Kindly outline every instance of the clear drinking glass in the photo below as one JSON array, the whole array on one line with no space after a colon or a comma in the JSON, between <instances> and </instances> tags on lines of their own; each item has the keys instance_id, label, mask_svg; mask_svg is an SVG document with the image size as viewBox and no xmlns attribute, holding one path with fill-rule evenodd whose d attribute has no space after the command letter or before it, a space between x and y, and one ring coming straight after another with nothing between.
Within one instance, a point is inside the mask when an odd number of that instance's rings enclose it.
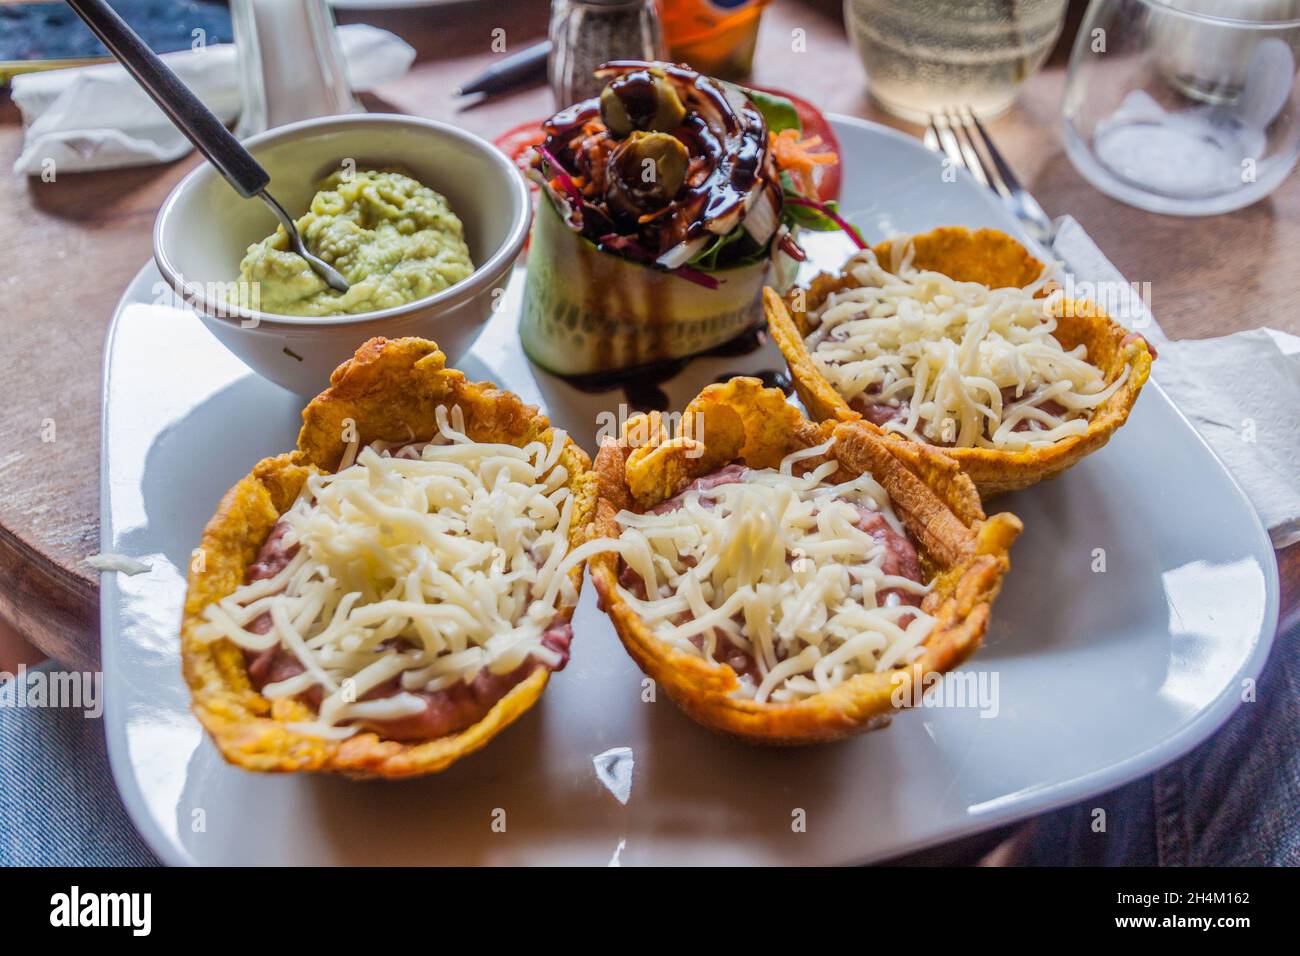
<instances>
[{"instance_id":1,"label":"clear drinking glass","mask_svg":"<svg viewBox=\"0 0 1300 956\"><path fill-rule=\"evenodd\" d=\"M1290 173L1300 155L1300 87L1296 82L1300 35L1300 0L1092 0L1075 43L1062 108L1063 135L1068 156L1082 176L1107 195L1141 208L1174 215L1210 215L1241 208L1267 195Z\"/></svg>"},{"instance_id":2,"label":"clear drinking glass","mask_svg":"<svg viewBox=\"0 0 1300 956\"><path fill-rule=\"evenodd\" d=\"M982 118L999 114L1012 103L1021 84L1040 67L1060 34L1068 0L844 0L844 19L868 76L870 95L888 111L912 122L926 123L928 113L967 104Z\"/></svg>"}]
</instances>

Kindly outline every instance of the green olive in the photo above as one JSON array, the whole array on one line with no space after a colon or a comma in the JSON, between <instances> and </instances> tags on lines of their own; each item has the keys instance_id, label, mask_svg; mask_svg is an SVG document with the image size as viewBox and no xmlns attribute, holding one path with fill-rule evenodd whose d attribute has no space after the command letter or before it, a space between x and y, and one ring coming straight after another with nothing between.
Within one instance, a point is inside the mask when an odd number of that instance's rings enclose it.
<instances>
[{"instance_id":1,"label":"green olive","mask_svg":"<svg viewBox=\"0 0 1300 956\"><path fill-rule=\"evenodd\" d=\"M623 102L611 83L604 88L600 97L600 106L602 119L606 127L613 136L620 138L627 136L634 128Z\"/></svg>"},{"instance_id":2,"label":"green olive","mask_svg":"<svg viewBox=\"0 0 1300 956\"><path fill-rule=\"evenodd\" d=\"M689 160L687 149L681 141L667 133L636 131L620 149L619 172L633 192L658 201L668 201L676 195L685 181Z\"/></svg>"},{"instance_id":3,"label":"green olive","mask_svg":"<svg viewBox=\"0 0 1300 956\"><path fill-rule=\"evenodd\" d=\"M685 116L685 109L673 86L666 80L656 77L654 82L655 96L655 111L650 121L645 128L654 131L667 131L677 128L682 122Z\"/></svg>"},{"instance_id":4,"label":"green olive","mask_svg":"<svg viewBox=\"0 0 1300 956\"><path fill-rule=\"evenodd\" d=\"M685 115L685 109L673 86L663 76L647 71L638 71L617 78L607 85L601 93L600 102L602 118L607 128L615 136L621 138L636 130L651 131L669 131L680 125Z\"/></svg>"}]
</instances>

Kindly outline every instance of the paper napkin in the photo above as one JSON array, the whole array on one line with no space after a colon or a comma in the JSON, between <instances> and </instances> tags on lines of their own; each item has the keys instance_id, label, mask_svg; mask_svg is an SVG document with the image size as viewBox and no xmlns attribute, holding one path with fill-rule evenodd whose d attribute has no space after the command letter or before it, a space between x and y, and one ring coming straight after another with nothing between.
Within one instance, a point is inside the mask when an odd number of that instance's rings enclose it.
<instances>
[{"instance_id":1,"label":"paper napkin","mask_svg":"<svg viewBox=\"0 0 1300 956\"><path fill-rule=\"evenodd\" d=\"M1135 288L1131 287L1075 220L1063 216L1052 249L1079 282L1102 283L1116 301L1111 307L1117 321L1145 335L1159 352L1152 375L1238 480L1279 549L1300 541L1300 337L1265 328L1210 339L1173 341L1166 337Z\"/></svg>"},{"instance_id":2,"label":"paper napkin","mask_svg":"<svg viewBox=\"0 0 1300 956\"><path fill-rule=\"evenodd\" d=\"M13 168L19 174L40 175L52 160L57 173L99 170L173 161L190 152L191 145L120 65L114 63L14 76L11 94L26 123L24 147ZM241 110L236 46L226 43L195 50L166 54L161 57L224 123L232 123ZM401 77L414 62L415 50L392 33L368 25L356 24L338 27L338 36L354 91L366 90Z\"/></svg>"}]
</instances>

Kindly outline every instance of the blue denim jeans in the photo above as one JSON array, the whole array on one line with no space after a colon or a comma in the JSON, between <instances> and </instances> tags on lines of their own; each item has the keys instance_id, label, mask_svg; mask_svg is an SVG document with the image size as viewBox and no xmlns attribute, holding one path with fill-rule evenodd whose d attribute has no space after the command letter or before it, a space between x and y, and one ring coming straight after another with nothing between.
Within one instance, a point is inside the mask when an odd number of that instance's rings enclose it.
<instances>
[{"instance_id":1,"label":"blue denim jeans","mask_svg":"<svg viewBox=\"0 0 1300 956\"><path fill-rule=\"evenodd\" d=\"M105 747L103 719L86 717L81 709L57 707L39 709L0 707L0 864L8 866L114 866L153 865L157 862L130 822L113 783ZM47 663L40 668L48 672L55 666Z\"/></svg>"},{"instance_id":2,"label":"blue denim jeans","mask_svg":"<svg viewBox=\"0 0 1300 956\"><path fill-rule=\"evenodd\" d=\"M1300 623L1276 639L1257 686L1255 702L1243 703L1223 727L1207 741L1154 774L1080 804L1037 817L1023 826L997 856L1001 862L1029 865L1221 866L1236 865L1300 865ZM1105 810L1105 832L1093 832L1097 807Z\"/></svg>"},{"instance_id":3,"label":"blue denim jeans","mask_svg":"<svg viewBox=\"0 0 1300 956\"><path fill-rule=\"evenodd\" d=\"M1256 702L1243 704L1218 733L1184 757L1146 778L1079 804L1038 817L1022 825L996 855L1000 862L1033 865L1300 865L1300 628L1298 624L1277 640L1257 687ZM102 723L69 709L0 709L0 863L7 865L148 865L157 862L131 826L112 781L105 750ZM1097 807L1105 810L1105 831L1094 830Z\"/></svg>"}]
</instances>

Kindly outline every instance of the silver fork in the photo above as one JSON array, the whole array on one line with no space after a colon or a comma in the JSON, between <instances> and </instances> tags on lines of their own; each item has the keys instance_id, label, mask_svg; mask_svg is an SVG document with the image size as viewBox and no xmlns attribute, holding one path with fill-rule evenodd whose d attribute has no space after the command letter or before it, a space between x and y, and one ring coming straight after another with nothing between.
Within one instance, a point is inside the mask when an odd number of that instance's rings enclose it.
<instances>
[{"instance_id":1,"label":"silver fork","mask_svg":"<svg viewBox=\"0 0 1300 956\"><path fill-rule=\"evenodd\" d=\"M1052 221L1032 195L1025 190L988 135L982 124L968 106L962 111L946 108L942 114L929 113L929 122L923 141L927 147L946 156L955 165L967 169L976 180L995 192L1034 238L1049 247L1056 230ZM977 137L984 150L983 155L976 144Z\"/></svg>"}]
</instances>

